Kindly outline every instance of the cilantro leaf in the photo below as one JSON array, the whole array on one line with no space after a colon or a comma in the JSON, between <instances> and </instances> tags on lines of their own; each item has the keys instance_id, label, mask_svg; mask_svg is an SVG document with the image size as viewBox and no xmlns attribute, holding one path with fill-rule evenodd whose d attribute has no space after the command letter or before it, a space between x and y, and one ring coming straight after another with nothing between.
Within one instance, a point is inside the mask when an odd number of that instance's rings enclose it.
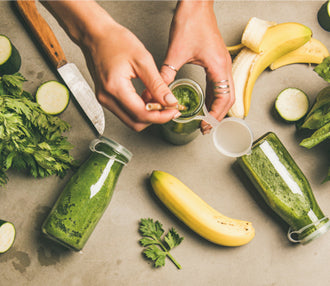
<instances>
[{"instance_id":1,"label":"cilantro leaf","mask_svg":"<svg viewBox=\"0 0 330 286\"><path fill-rule=\"evenodd\" d=\"M184 238L179 236L179 235L175 229L173 228L172 227L166 235L164 239L167 244L169 248L170 249L171 249L177 246L181 243Z\"/></svg>"},{"instance_id":2,"label":"cilantro leaf","mask_svg":"<svg viewBox=\"0 0 330 286\"><path fill-rule=\"evenodd\" d=\"M143 252L146 257L154 262L154 266L157 267L164 266L166 255L176 265L178 269L181 269L181 265L173 258L169 251L173 248L181 243L184 237L180 237L176 230L172 227L169 231L165 236L163 242L162 237L164 230L162 224L158 221L154 221L150 218L146 219L140 219L139 233L143 236L139 241L142 246L147 247Z\"/></svg>"}]
</instances>

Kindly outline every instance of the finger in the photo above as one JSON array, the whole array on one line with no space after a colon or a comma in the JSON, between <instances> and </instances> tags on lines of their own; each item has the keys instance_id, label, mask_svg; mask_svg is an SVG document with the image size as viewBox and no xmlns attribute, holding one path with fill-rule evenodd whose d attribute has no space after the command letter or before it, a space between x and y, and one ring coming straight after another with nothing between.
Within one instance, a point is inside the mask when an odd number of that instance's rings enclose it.
<instances>
[{"instance_id":1,"label":"finger","mask_svg":"<svg viewBox=\"0 0 330 286\"><path fill-rule=\"evenodd\" d=\"M103 92L98 95L99 100L109 109L115 113L118 117L131 126L138 123L147 124L155 123L160 124L167 122L174 118L179 116L177 110L173 110L155 111L150 112L146 110L145 103L142 99L136 92L134 87L130 79L121 78L116 80L117 84L116 88L111 95L109 92Z\"/></svg>"},{"instance_id":2,"label":"finger","mask_svg":"<svg viewBox=\"0 0 330 286\"><path fill-rule=\"evenodd\" d=\"M212 65L207 71L206 104L209 110L210 114L220 121L225 117L233 103L235 99L235 94L233 81L232 77L231 60L226 59L224 63L224 67L216 69ZM202 122L201 126L202 134L210 132L211 127L206 124L208 123Z\"/></svg>"},{"instance_id":3,"label":"finger","mask_svg":"<svg viewBox=\"0 0 330 286\"><path fill-rule=\"evenodd\" d=\"M177 104L177 100L170 90L168 86L164 81L161 76L151 56L146 59L141 63L139 63L135 71L137 75L145 85L150 94L149 97L151 96L151 99L159 103L164 106L173 106Z\"/></svg>"}]
</instances>

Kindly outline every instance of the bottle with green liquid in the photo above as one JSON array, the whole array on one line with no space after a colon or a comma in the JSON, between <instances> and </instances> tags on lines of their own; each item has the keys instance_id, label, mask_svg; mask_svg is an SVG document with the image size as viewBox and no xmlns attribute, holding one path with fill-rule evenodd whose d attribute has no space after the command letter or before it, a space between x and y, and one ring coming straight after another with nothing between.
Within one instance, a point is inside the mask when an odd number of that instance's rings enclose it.
<instances>
[{"instance_id":1,"label":"bottle with green liquid","mask_svg":"<svg viewBox=\"0 0 330 286\"><path fill-rule=\"evenodd\" d=\"M253 145L250 153L237 158L239 164L255 186L258 191L270 208L286 222L289 226L288 239L293 242L300 242L304 244L313 240L326 232L330 229L330 222L328 217L323 214L315 198L310 185L307 179L302 172L279 139L274 133L269 132L257 140Z\"/></svg>"},{"instance_id":2,"label":"bottle with green liquid","mask_svg":"<svg viewBox=\"0 0 330 286\"><path fill-rule=\"evenodd\" d=\"M126 148L112 140L102 137L94 140L90 144L91 155L80 167L76 173L71 177L42 226L42 232L55 241L67 247L76 251L81 251L109 204L111 200L116 183L123 168L130 160L133 155Z\"/></svg>"}]
</instances>

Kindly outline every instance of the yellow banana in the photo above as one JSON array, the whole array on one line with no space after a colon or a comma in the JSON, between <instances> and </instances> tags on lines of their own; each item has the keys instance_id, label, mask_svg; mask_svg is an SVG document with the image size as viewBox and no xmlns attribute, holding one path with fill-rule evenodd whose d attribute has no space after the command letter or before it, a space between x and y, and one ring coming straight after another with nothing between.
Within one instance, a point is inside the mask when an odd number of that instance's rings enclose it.
<instances>
[{"instance_id":1,"label":"yellow banana","mask_svg":"<svg viewBox=\"0 0 330 286\"><path fill-rule=\"evenodd\" d=\"M295 50L286 54L275 61L270 65L270 70L274 70L283 66L296 63L319 64L323 61L323 59L329 56L329 52L325 45L320 41L312 37L307 43Z\"/></svg>"},{"instance_id":2,"label":"yellow banana","mask_svg":"<svg viewBox=\"0 0 330 286\"><path fill-rule=\"evenodd\" d=\"M249 34L241 36L245 39L245 45L249 46L258 52L254 52L246 48L242 49L237 56L240 60L234 60L233 65L233 73L235 88L235 93L236 99L234 104L228 114L232 116L243 118L248 114L250 106L252 92L256 81L260 74L271 64L279 58L303 45L311 39L312 33L310 29L302 24L291 22L287 23L275 24L271 22L261 21L254 21L250 23L250 28L245 30ZM244 113L242 112L242 108L237 107L237 105L244 106ZM249 60L243 60L244 57L249 57ZM258 28L258 24L260 24L260 29ZM237 91L235 86L239 87ZM268 26L267 30L264 28Z\"/></svg>"},{"instance_id":3,"label":"yellow banana","mask_svg":"<svg viewBox=\"0 0 330 286\"><path fill-rule=\"evenodd\" d=\"M262 72L272 63L277 59L285 54L294 50L303 45L310 40L312 34L311 30L307 27L301 24L297 23L282 23L270 27L266 32L262 40L260 47L261 52L258 55L252 65L246 86L245 90L244 99L244 103L245 111L244 116L247 116L250 107L251 97L254 85L257 79Z\"/></svg>"},{"instance_id":4,"label":"yellow banana","mask_svg":"<svg viewBox=\"0 0 330 286\"><path fill-rule=\"evenodd\" d=\"M159 171L153 171L150 178L152 187L156 195L164 204L173 213L190 228L204 238L216 244L227 246L241 246L251 241L256 233L251 222L230 218L220 213L211 207L177 178L165 172Z\"/></svg>"},{"instance_id":5,"label":"yellow banana","mask_svg":"<svg viewBox=\"0 0 330 286\"><path fill-rule=\"evenodd\" d=\"M231 56L236 56L245 46L241 43L233 46L227 46L227 50L228 50Z\"/></svg>"}]
</instances>

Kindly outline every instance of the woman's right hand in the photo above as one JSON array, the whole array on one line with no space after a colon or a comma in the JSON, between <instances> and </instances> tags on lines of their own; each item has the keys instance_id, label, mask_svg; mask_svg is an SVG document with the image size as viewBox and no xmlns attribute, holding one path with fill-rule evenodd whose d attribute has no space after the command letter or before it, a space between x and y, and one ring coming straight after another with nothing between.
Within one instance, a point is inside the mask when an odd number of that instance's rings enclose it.
<instances>
[{"instance_id":1,"label":"woman's right hand","mask_svg":"<svg viewBox=\"0 0 330 286\"><path fill-rule=\"evenodd\" d=\"M147 111L145 106L148 101L157 102L164 106L173 106L177 105L177 100L161 77L152 56L133 33L113 20L109 14L93 1L80 2L70 1L48 1L49 5L55 13L59 21L73 40L80 46L85 56L89 70L94 80L96 95L101 104L111 111L126 124L136 131L140 131L153 123L161 124L179 116L179 112L174 109L170 109L158 111ZM151 96L147 100L137 94L132 82L132 78L140 78Z\"/></svg>"}]
</instances>

